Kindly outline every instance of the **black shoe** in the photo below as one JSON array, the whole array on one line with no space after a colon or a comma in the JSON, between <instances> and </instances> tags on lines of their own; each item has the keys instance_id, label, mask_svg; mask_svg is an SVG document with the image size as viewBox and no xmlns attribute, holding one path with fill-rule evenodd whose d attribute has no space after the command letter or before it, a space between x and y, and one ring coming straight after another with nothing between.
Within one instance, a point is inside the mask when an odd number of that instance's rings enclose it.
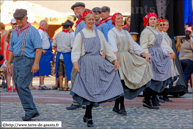
<instances>
[{"instance_id":1,"label":"black shoe","mask_svg":"<svg viewBox=\"0 0 193 129\"><path fill-rule=\"evenodd\" d=\"M84 116L83 118L83 122L86 123L88 119Z\"/></svg>"},{"instance_id":2,"label":"black shoe","mask_svg":"<svg viewBox=\"0 0 193 129\"><path fill-rule=\"evenodd\" d=\"M172 102L173 101L168 98L164 98L164 101L168 102Z\"/></svg>"},{"instance_id":3,"label":"black shoe","mask_svg":"<svg viewBox=\"0 0 193 129\"><path fill-rule=\"evenodd\" d=\"M2 88L4 89L7 88L7 85L4 81L2 84Z\"/></svg>"},{"instance_id":4,"label":"black shoe","mask_svg":"<svg viewBox=\"0 0 193 129\"><path fill-rule=\"evenodd\" d=\"M161 97L158 96L160 95L156 95L157 100L162 103L166 103L165 102Z\"/></svg>"},{"instance_id":5,"label":"black shoe","mask_svg":"<svg viewBox=\"0 0 193 129\"><path fill-rule=\"evenodd\" d=\"M30 121L31 119L36 113L32 113L30 114L26 114L23 118L22 116L23 121Z\"/></svg>"},{"instance_id":6,"label":"black shoe","mask_svg":"<svg viewBox=\"0 0 193 129\"><path fill-rule=\"evenodd\" d=\"M67 110L74 110L81 107L81 105L76 105L72 104L70 107L66 107Z\"/></svg>"},{"instance_id":7,"label":"black shoe","mask_svg":"<svg viewBox=\"0 0 193 129\"><path fill-rule=\"evenodd\" d=\"M38 117L40 115L38 112L36 113L31 117L33 118Z\"/></svg>"},{"instance_id":8,"label":"black shoe","mask_svg":"<svg viewBox=\"0 0 193 129\"><path fill-rule=\"evenodd\" d=\"M94 124L92 119L87 119L87 126L90 127L94 127Z\"/></svg>"},{"instance_id":9,"label":"black shoe","mask_svg":"<svg viewBox=\"0 0 193 129\"><path fill-rule=\"evenodd\" d=\"M117 113L120 111L120 110L114 107L112 110L113 111Z\"/></svg>"},{"instance_id":10,"label":"black shoe","mask_svg":"<svg viewBox=\"0 0 193 129\"><path fill-rule=\"evenodd\" d=\"M82 108L85 109L86 109L86 105L82 105Z\"/></svg>"},{"instance_id":11,"label":"black shoe","mask_svg":"<svg viewBox=\"0 0 193 129\"><path fill-rule=\"evenodd\" d=\"M128 113L124 110L119 110L118 113L119 114L126 116L127 114Z\"/></svg>"},{"instance_id":12,"label":"black shoe","mask_svg":"<svg viewBox=\"0 0 193 129\"><path fill-rule=\"evenodd\" d=\"M158 103L160 102L156 99L154 100L152 100L153 106L162 106Z\"/></svg>"},{"instance_id":13,"label":"black shoe","mask_svg":"<svg viewBox=\"0 0 193 129\"><path fill-rule=\"evenodd\" d=\"M152 100L147 101L149 102L143 102L143 106L151 109L159 109L159 107L157 106L153 106Z\"/></svg>"}]
</instances>

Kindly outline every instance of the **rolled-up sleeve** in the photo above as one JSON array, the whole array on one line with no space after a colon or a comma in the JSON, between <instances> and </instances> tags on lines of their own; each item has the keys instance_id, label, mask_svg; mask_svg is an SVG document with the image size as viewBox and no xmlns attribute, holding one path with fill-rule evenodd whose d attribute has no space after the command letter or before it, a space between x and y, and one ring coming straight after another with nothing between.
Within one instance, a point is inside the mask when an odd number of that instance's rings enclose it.
<instances>
[{"instance_id":1,"label":"rolled-up sleeve","mask_svg":"<svg viewBox=\"0 0 193 129\"><path fill-rule=\"evenodd\" d=\"M100 35L101 45L103 45L103 51L106 56L107 59L111 62L112 62L117 59L115 55L111 49L104 36L102 32L98 31L99 35Z\"/></svg>"},{"instance_id":2,"label":"rolled-up sleeve","mask_svg":"<svg viewBox=\"0 0 193 129\"><path fill-rule=\"evenodd\" d=\"M31 39L32 43L33 44L35 49L42 49L42 47L41 38L39 33L38 30L34 29L34 31L31 35Z\"/></svg>"},{"instance_id":3,"label":"rolled-up sleeve","mask_svg":"<svg viewBox=\"0 0 193 129\"><path fill-rule=\"evenodd\" d=\"M172 53L173 51L173 50L167 43L165 39L163 39L161 45L161 47L165 49L167 53Z\"/></svg>"},{"instance_id":4,"label":"rolled-up sleeve","mask_svg":"<svg viewBox=\"0 0 193 129\"><path fill-rule=\"evenodd\" d=\"M139 55L145 51L137 44L139 43L136 43L128 32L125 32L128 34L131 46L131 49L129 50L133 51L138 55Z\"/></svg>"},{"instance_id":5,"label":"rolled-up sleeve","mask_svg":"<svg viewBox=\"0 0 193 129\"><path fill-rule=\"evenodd\" d=\"M13 52L13 44L14 46L13 37L14 32L13 30L12 35L10 41L10 43L9 50Z\"/></svg>"},{"instance_id":6,"label":"rolled-up sleeve","mask_svg":"<svg viewBox=\"0 0 193 129\"><path fill-rule=\"evenodd\" d=\"M72 50L71 57L72 63L77 62L78 62L79 59L81 54L82 42L83 42L80 32L76 35Z\"/></svg>"},{"instance_id":7,"label":"rolled-up sleeve","mask_svg":"<svg viewBox=\"0 0 193 129\"><path fill-rule=\"evenodd\" d=\"M148 42L149 44L148 37L148 33L147 35L148 31L147 33L148 30L146 29L144 30L143 30L140 36L140 46L144 51L144 52L148 53Z\"/></svg>"},{"instance_id":8,"label":"rolled-up sleeve","mask_svg":"<svg viewBox=\"0 0 193 129\"><path fill-rule=\"evenodd\" d=\"M117 44L117 40L116 35L111 29L108 33L108 42L109 46L113 52L118 52Z\"/></svg>"}]
</instances>

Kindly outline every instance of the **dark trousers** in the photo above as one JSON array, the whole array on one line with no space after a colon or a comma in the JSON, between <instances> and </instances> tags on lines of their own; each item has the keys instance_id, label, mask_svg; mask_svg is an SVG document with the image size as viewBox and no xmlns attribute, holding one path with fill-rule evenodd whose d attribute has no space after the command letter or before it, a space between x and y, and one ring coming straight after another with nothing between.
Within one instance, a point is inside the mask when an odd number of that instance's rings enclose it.
<instances>
[{"instance_id":1,"label":"dark trousers","mask_svg":"<svg viewBox=\"0 0 193 129\"><path fill-rule=\"evenodd\" d=\"M193 61L188 59L186 60L180 60L184 74L185 81L186 83L187 89L188 91L188 80L190 79L191 75L193 72Z\"/></svg>"},{"instance_id":2,"label":"dark trousers","mask_svg":"<svg viewBox=\"0 0 193 129\"><path fill-rule=\"evenodd\" d=\"M23 56L19 57L14 57L13 77L13 78L16 88L17 92L21 101L22 106L25 111L25 114L30 114L34 112L36 113L38 112L35 105L33 101L33 98L31 92L29 88L29 86L33 78L33 73L31 71L34 61L34 59L26 57L27 56Z\"/></svg>"}]
</instances>

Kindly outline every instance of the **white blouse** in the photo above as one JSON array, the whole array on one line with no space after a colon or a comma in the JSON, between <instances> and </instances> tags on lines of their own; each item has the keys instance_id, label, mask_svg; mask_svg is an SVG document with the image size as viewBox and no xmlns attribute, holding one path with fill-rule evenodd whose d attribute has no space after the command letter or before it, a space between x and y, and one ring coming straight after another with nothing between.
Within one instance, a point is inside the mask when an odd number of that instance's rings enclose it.
<instances>
[{"instance_id":1,"label":"white blouse","mask_svg":"<svg viewBox=\"0 0 193 129\"><path fill-rule=\"evenodd\" d=\"M71 59L73 63L78 61L81 56L85 55L85 51L83 43L83 40L81 35L80 32L76 35L72 50ZM105 54L107 59L111 62L112 62L117 59L115 55L111 49L110 48L103 34L100 30L97 30L99 37L99 38L101 42L100 54L103 55L103 53ZM93 30L91 30L84 28L82 31L86 39L87 38L91 38L96 36L94 28Z\"/></svg>"},{"instance_id":2,"label":"white blouse","mask_svg":"<svg viewBox=\"0 0 193 129\"><path fill-rule=\"evenodd\" d=\"M118 52L117 43L117 39L116 34L119 36L126 36L125 33L125 31L128 35L129 39L131 45L130 52L134 52L138 55L139 55L144 52L142 48L138 45L139 44L135 42L131 36L128 31L122 29L121 31L114 27L114 28L111 29L108 33L108 43L113 52Z\"/></svg>"},{"instance_id":3,"label":"white blouse","mask_svg":"<svg viewBox=\"0 0 193 129\"><path fill-rule=\"evenodd\" d=\"M173 51L172 47L171 49L172 45L172 42L170 38L167 34L168 33L163 32L161 33L163 37L163 39L161 44L162 50L163 48L166 52L167 53L172 53Z\"/></svg>"}]
</instances>

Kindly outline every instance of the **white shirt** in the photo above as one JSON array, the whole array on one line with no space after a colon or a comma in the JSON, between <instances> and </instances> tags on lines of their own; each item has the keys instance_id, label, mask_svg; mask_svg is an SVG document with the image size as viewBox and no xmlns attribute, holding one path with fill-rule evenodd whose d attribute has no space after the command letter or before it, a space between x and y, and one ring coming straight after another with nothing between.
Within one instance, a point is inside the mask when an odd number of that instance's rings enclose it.
<instances>
[{"instance_id":1,"label":"white shirt","mask_svg":"<svg viewBox=\"0 0 193 129\"><path fill-rule=\"evenodd\" d=\"M46 32L40 29L38 31L40 35L43 49L49 49L50 47L49 37Z\"/></svg>"},{"instance_id":2,"label":"white shirt","mask_svg":"<svg viewBox=\"0 0 193 129\"><path fill-rule=\"evenodd\" d=\"M53 46L57 47L57 51L60 52L64 53L69 52L72 50L72 46L74 41L74 38L72 34L70 33L66 33L61 31L55 35L53 42ZM62 55L61 54L60 59L62 59Z\"/></svg>"},{"instance_id":3,"label":"white shirt","mask_svg":"<svg viewBox=\"0 0 193 129\"><path fill-rule=\"evenodd\" d=\"M159 32L162 34L163 38L161 45L162 50L166 53L172 53L173 51L173 50L170 45L172 45L172 42L168 35L166 34L168 33L163 32ZM166 37L167 35L168 37ZM168 38L170 39L167 39ZM170 44L170 42L171 42L171 43Z\"/></svg>"},{"instance_id":4,"label":"white shirt","mask_svg":"<svg viewBox=\"0 0 193 129\"><path fill-rule=\"evenodd\" d=\"M117 43L117 39L116 34L119 36L126 36L125 33L126 32L128 34L130 43L131 45L130 51L132 52L133 51L138 55L139 55L144 52L142 48L138 45L139 44L135 42L132 38L128 31L122 29L121 31L114 27L114 28L111 29L108 33L108 43L113 52L118 52Z\"/></svg>"}]
</instances>

